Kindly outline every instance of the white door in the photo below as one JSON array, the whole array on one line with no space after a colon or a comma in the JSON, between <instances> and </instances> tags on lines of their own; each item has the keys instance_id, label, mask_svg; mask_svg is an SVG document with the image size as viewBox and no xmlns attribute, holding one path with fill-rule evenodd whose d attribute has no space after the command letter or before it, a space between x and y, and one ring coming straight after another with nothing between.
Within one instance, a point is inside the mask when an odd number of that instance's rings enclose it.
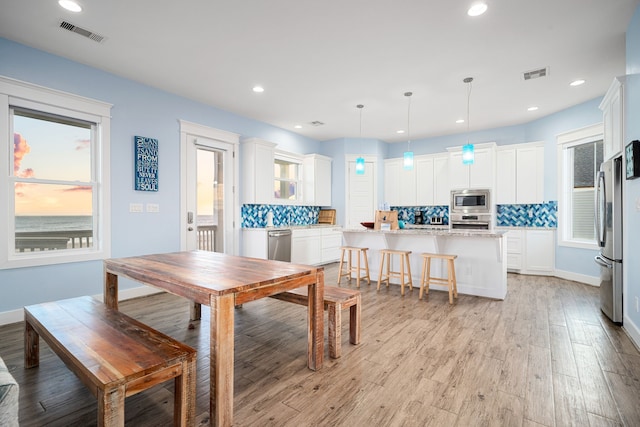
<instances>
[{"instance_id":1,"label":"white door","mask_svg":"<svg viewBox=\"0 0 640 427\"><path fill-rule=\"evenodd\" d=\"M237 135L213 129L200 127L191 130L181 122L182 158L181 231L181 250L202 250L232 254L236 254L238 235L236 223L237 202L238 198L236 194L237 168L235 152L237 148Z\"/></svg>"},{"instance_id":2,"label":"white door","mask_svg":"<svg viewBox=\"0 0 640 427\"><path fill-rule=\"evenodd\" d=\"M376 177L377 167L376 161L365 158L365 173L361 175L355 174L355 158L351 159L347 159L347 168L346 172L347 180L346 209L345 228L359 228L361 222L373 222L376 208L377 210L377 181Z\"/></svg>"}]
</instances>

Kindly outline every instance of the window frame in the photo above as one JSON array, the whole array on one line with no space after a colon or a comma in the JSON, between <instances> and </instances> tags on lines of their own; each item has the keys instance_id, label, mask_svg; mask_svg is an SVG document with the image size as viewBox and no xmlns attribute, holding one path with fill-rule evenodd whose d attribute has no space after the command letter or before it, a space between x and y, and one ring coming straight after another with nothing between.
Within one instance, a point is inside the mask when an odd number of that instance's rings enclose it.
<instances>
[{"instance_id":1,"label":"window frame","mask_svg":"<svg viewBox=\"0 0 640 427\"><path fill-rule=\"evenodd\" d=\"M558 205L558 246L597 250L598 246L595 238L592 242L581 239L575 239L570 234L572 230L572 210L569 198L567 194L569 184L573 183L573 160L572 156L567 155L567 150L577 146L589 143L593 143L604 139L604 132L603 123L593 125L557 135L557 183Z\"/></svg>"},{"instance_id":2,"label":"window frame","mask_svg":"<svg viewBox=\"0 0 640 427\"><path fill-rule=\"evenodd\" d=\"M0 129L6 129L0 136L0 207L0 230L0 246L0 269L27 267L104 259L111 257L110 174L110 117L112 105L107 103L5 77L0 76ZM11 111L13 107L33 110L95 123L94 145L92 147L92 181L94 181L97 194L93 194L93 244L91 248L80 248L72 250L22 252L18 254L15 250L15 196L12 187L16 181L13 175L13 124L11 120Z\"/></svg>"}]
</instances>

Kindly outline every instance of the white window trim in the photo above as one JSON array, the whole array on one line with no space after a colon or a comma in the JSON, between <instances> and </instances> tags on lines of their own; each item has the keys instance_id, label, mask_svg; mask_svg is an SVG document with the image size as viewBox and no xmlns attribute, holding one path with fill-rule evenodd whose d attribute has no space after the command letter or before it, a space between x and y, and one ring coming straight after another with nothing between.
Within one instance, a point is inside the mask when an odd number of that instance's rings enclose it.
<instances>
[{"instance_id":1,"label":"white window trim","mask_svg":"<svg viewBox=\"0 0 640 427\"><path fill-rule=\"evenodd\" d=\"M0 129L5 129L0 138L0 207L0 232L0 269L36 266L103 259L111 257L110 184L110 124L111 104L5 77L0 76ZM7 180L11 173L10 168L13 163L11 146L13 139L9 118L9 105L22 106L79 118L84 118L97 123L95 164L93 166L94 178L98 185L98 192L94 214L94 247L69 251L47 251L22 253L16 254L14 249L15 239L10 237L14 230L14 203Z\"/></svg>"},{"instance_id":2,"label":"white window trim","mask_svg":"<svg viewBox=\"0 0 640 427\"><path fill-rule=\"evenodd\" d=\"M558 233L557 238L559 246L598 250L597 242L586 242L583 240L572 239L568 234L571 229L566 225L570 221L569 216L570 211L567 207L567 201L565 193L565 188L567 188L567 180L570 179L565 172L569 166L564 155L564 150L587 142L591 142L599 139L603 139L604 135L603 123L600 123L557 135L557 183L558 205Z\"/></svg>"}]
</instances>

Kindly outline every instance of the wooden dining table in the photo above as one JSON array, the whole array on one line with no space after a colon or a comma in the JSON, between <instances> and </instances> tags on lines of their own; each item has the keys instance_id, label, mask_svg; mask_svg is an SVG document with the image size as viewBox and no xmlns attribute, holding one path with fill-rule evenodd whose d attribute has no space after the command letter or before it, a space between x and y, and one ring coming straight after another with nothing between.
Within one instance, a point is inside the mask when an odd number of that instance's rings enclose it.
<instances>
[{"instance_id":1,"label":"wooden dining table","mask_svg":"<svg viewBox=\"0 0 640 427\"><path fill-rule=\"evenodd\" d=\"M234 366L234 308L245 303L304 286L308 286L308 368L315 371L322 367L324 350L323 313L324 281L324 271L322 267L293 264L286 262L250 258L203 251L190 251L110 259L104 260L104 303L114 309L118 309L118 277L125 277L188 299L198 308L201 304L210 306L210 420L211 426L231 426L233 422Z\"/></svg>"}]
</instances>

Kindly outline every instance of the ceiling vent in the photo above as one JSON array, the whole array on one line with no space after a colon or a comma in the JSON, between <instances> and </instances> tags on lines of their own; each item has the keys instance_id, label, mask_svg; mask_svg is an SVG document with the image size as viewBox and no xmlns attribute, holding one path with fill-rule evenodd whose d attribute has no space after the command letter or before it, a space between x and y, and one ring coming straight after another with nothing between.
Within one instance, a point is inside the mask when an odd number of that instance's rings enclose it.
<instances>
[{"instance_id":1,"label":"ceiling vent","mask_svg":"<svg viewBox=\"0 0 640 427\"><path fill-rule=\"evenodd\" d=\"M525 81L528 80L544 77L548 75L549 73L549 67L544 67L546 68L542 68L529 71L523 73L523 77Z\"/></svg>"},{"instance_id":2,"label":"ceiling vent","mask_svg":"<svg viewBox=\"0 0 640 427\"><path fill-rule=\"evenodd\" d=\"M60 28L67 30L80 35L87 38L99 43L103 41L105 37L96 33L81 27L79 27L66 21L62 21L60 24Z\"/></svg>"},{"instance_id":3,"label":"ceiling vent","mask_svg":"<svg viewBox=\"0 0 640 427\"><path fill-rule=\"evenodd\" d=\"M320 121L313 121L309 123L313 126L321 126L325 124L326 123L324 123Z\"/></svg>"}]
</instances>

